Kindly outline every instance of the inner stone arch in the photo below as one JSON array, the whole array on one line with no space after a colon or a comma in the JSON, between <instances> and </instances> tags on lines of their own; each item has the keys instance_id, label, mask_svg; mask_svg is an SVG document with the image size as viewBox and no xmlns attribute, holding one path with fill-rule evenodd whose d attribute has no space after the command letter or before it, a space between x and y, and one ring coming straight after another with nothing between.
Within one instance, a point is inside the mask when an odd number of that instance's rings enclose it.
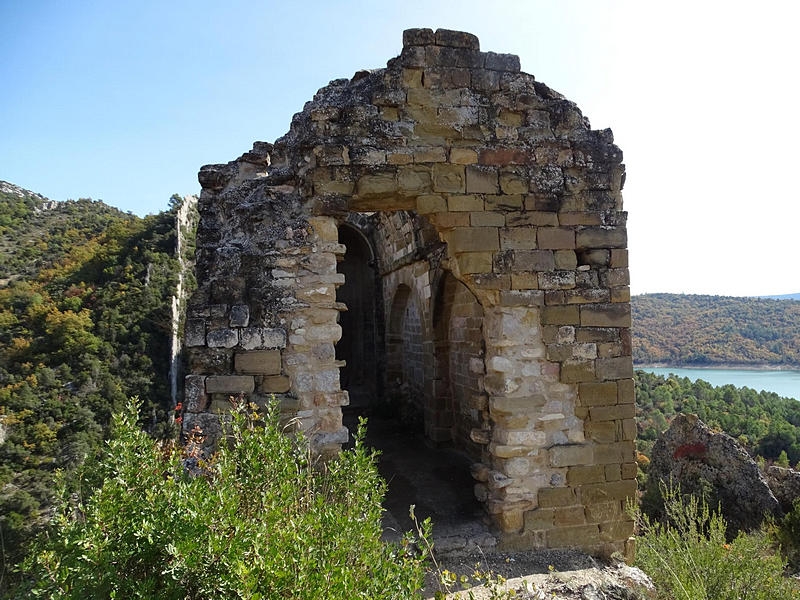
<instances>
[{"instance_id":1,"label":"inner stone arch","mask_svg":"<svg viewBox=\"0 0 800 600\"><path fill-rule=\"evenodd\" d=\"M424 323L420 306L411 288L404 282L397 286L391 305L390 315L387 325L386 348L386 371L385 375L388 404L396 406L399 415L404 426L416 431L421 431L424 416L425 398L425 345L423 335L423 327Z\"/></svg>"},{"instance_id":2,"label":"inner stone arch","mask_svg":"<svg viewBox=\"0 0 800 600\"><path fill-rule=\"evenodd\" d=\"M344 275L344 283L337 288L336 299L346 305L347 310L339 313L339 320L342 330L342 337L336 344L336 358L344 363L340 371L340 386L349 393L350 406L356 409L366 408L379 394L379 372L382 367L379 330L380 320L376 298L380 291L380 282L375 270L374 255L369 243L357 227L343 222L339 227L339 242L346 247L346 252L338 267L339 272Z\"/></svg>"},{"instance_id":3,"label":"inner stone arch","mask_svg":"<svg viewBox=\"0 0 800 600\"><path fill-rule=\"evenodd\" d=\"M444 272L438 283L433 312L433 324L435 349L434 390L433 400L428 408L430 413L425 420L428 437L435 441L451 444L477 461L485 460L483 448L473 440L480 432L489 428L486 396L483 386L483 378L485 373L483 331L483 309L475 295L449 272Z\"/></svg>"},{"instance_id":4,"label":"inner stone arch","mask_svg":"<svg viewBox=\"0 0 800 600\"><path fill-rule=\"evenodd\" d=\"M389 529L404 530L414 526L408 518L408 505L415 504L417 517L434 519L436 536L460 537L481 534L487 550L494 543L481 518L483 511L474 493L471 466L486 457L480 446L470 439L473 427L481 426L487 402L481 388L484 371L482 344L482 309L476 296L448 270L448 249L429 220L412 210L383 210L367 213L350 213L339 221L338 241L345 246L344 255L338 262L338 272L346 277L337 290L337 301L344 305L338 321L342 329L341 340L336 344L338 360L348 363L341 367L341 388L350 395L350 406L344 408L345 421L352 432L356 415L368 416L367 442L381 451L378 468L388 482L385 522ZM363 338L363 308L369 305L373 290L377 290L380 333L374 356L352 346L372 344ZM370 397L365 399L353 374L370 370L383 385ZM364 365L350 365L349 360L365 360ZM482 402L483 412L472 410ZM373 257L369 265L364 257Z\"/></svg>"}]
</instances>

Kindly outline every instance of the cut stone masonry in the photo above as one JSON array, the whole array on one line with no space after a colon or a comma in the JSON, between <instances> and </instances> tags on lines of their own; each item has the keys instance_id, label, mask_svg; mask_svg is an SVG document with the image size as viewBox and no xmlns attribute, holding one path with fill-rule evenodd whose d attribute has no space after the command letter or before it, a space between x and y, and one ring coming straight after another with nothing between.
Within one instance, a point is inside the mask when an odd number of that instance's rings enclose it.
<instances>
[{"instance_id":1,"label":"cut stone masonry","mask_svg":"<svg viewBox=\"0 0 800 600\"><path fill-rule=\"evenodd\" d=\"M354 404L395 403L399 414L417 421L430 443L454 446L474 459L475 493L498 531L500 550L577 546L594 553L630 552L633 526L624 509L636 491L634 388L631 351L626 222L621 193L626 171L610 130L593 131L577 106L521 70L518 56L481 51L475 35L447 30L414 29L403 32L403 51L381 68L330 82L293 118L289 132L273 144L258 142L236 161L201 168L200 222L197 237L197 291L191 301L184 334L188 363L184 431L199 425L213 441L230 396L242 393L259 404L275 395L286 417L296 417L316 453L332 456L350 437L341 417L352 396ZM343 298L360 309L349 314Z\"/></svg>"}]
</instances>

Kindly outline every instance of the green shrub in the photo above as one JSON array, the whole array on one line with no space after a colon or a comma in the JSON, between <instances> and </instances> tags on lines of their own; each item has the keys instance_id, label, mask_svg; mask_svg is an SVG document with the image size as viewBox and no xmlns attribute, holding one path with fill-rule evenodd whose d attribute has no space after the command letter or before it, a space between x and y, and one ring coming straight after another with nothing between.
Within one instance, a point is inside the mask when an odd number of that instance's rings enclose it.
<instances>
[{"instance_id":1,"label":"green shrub","mask_svg":"<svg viewBox=\"0 0 800 600\"><path fill-rule=\"evenodd\" d=\"M797 589L783 574L785 564L779 556L775 555L767 538L763 533L740 533L730 542L726 542L726 523L718 511L711 510L705 501L694 496L682 496L676 488L662 488L661 493L664 499L665 520L658 522L641 513L636 514L639 536L637 542L637 565L653 579L659 599L698 600L779 600L797 597Z\"/></svg>"},{"instance_id":2,"label":"green shrub","mask_svg":"<svg viewBox=\"0 0 800 600\"><path fill-rule=\"evenodd\" d=\"M253 413L255 406L234 410L226 431L228 440L208 464L199 459L194 438L182 450L158 445L137 427L138 407L133 403L113 418L113 436L99 467L100 486L86 499L62 498L49 536L43 538L23 566L29 573L27 586L17 591L17 597L155 599L241 598L246 599L409 599L423 586L423 560L408 536L400 547L381 542L381 503L385 487L374 466L374 454L363 446L363 422L354 447L323 465L311 461L304 439L284 433L273 405L264 416Z\"/></svg>"},{"instance_id":3,"label":"green shrub","mask_svg":"<svg viewBox=\"0 0 800 600\"><path fill-rule=\"evenodd\" d=\"M800 569L800 498L796 498L794 502L791 510L778 524L774 525L770 528L774 538L778 544L782 555L787 559L790 570L795 572Z\"/></svg>"}]
</instances>

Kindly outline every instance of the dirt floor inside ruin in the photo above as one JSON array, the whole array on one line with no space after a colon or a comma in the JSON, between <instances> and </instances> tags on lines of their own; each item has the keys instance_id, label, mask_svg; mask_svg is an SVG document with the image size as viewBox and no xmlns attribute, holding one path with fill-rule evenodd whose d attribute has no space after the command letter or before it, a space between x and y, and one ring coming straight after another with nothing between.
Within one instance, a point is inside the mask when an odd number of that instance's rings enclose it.
<instances>
[{"instance_id":1,"label":"dirt floor inside ruin","mask_svg":"<svg viewBox=\"0 0 800 600\"><path fill-rule=\"evenodd\" d=\"M409 507L414 504L416 517L420 521L430 517L434 524L434 535L438 538L445 538L457 535L464 537L473 537L477 535L488 535L488 529L483 520L484 513L473 493L474 482L469 471L471 460L454 449L433 447L421 434L410 433L391 420L372 417L369 422L367 443L381 452L378 462L379 471L388 484L388 489L384 503L386 510L385 522L388 536L398 535L415 527L409 515Z\"/></svg>"}]
</instances>

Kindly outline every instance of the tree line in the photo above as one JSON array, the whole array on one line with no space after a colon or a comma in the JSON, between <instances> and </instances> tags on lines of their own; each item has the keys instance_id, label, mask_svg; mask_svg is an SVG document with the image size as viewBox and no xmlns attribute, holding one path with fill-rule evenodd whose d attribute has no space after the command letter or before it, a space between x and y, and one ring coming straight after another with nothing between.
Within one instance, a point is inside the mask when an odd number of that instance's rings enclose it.
<instances>
[{"instance_id":1,"label":"tree line","mask_svg":"<svg viewBox=\"0 0 800 600\"><path fill-rule=\"evenodd\" d=\"M633 357L636 364L667 364L672 366L765 365L800 367L800 301L758 298L668 294L648 294L632 297L633 331Z\"/></svg>"}]
</instances>

